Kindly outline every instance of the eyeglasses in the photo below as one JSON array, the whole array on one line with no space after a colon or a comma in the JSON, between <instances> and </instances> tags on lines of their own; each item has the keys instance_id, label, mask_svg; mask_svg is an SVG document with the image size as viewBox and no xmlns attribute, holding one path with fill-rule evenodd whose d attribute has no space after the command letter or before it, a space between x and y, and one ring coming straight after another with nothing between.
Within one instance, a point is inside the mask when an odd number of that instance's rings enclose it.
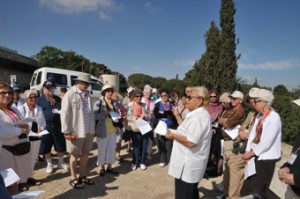
<instances>
[{"instance_id":1,"label":"eyeglasses","mask_svg":"<svg viewBox=\"0 0 300 199\"><path fill-rule=\"evenodd\" d=\"M138 95L140 96L134 96L137 98L141 98L143 96Z\"/></svg>"},{"instance_id":2,"label":"eyeglasses","mask_svg":"<svg viewBox=\"0 0 300 199\"><path fill-rule=\"evenodd\" d=\"M10 91L1 91L0 94L1 96L12 95L14 93Z\"/></svg>"},{"instance_id":3,"label":"eyeglasses","mask_svg":"<svg viewBox=\"0 0 300 199\"><path fill-rule=\"evenodd\" d=\"M216 98L218 96L210 96L210 98Z\"/></svg>"},{"instance_id":4,"label":"eyeglasses","mask_svg":"<svg viewBox=\"0 0 300 199\"><path fill-rule=\"evenodd\" d=\"M187 99L190 100L193 98L200 99L202 97L193 96L189 96L188 94Z\"/></svg>"},{"instance_id":5,"label":"eyeglasses","mask_svg":"<svg viewBox=\"0 0 300 199\"><path fill-rule=\"evenodd\" d=\"M167 95L166 94L162 94L161 97L167 97Z\"/></svg>"},{"instance_id":6,"label":"eyeglasses","mask_svg":"<svg viewBox=\"0 0 300 199\"><path fill-rule=\"evenodd\" d=\"M108 89L107 92L113 92L113 89Z\"/></svg>"},{"instance_id":7,"label":"eyeglasses","mask_svg":"<svg viewBox=\"0 0 300 199\"><path fill-rule=\"evenodd\" d=\"M258 99L253 99L254 104L259 103L257 102L262 102L264 100Z\"/></svg>"}]
</instances>

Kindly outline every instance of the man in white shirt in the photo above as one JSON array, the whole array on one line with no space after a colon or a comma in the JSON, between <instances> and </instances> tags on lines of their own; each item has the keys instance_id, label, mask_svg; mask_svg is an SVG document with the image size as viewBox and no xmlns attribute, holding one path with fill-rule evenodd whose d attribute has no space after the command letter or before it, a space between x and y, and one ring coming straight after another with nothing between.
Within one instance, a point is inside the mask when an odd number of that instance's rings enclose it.
<instances>
[{"instance_id":1,"label":"man in white shirt","mask_svg":"<svg viewBox=\"0 0 300 199\"><path fill-rule=\"evenodd\" d=\"M95 131L95 125L94 114L92 108L91 99L87 90L91 82L91 76L85 73L81 73L76 80L75 86L70 89L65 95L62 101L61 115L62 131L66 137L67 150L70 154L70 164L71 178L70 185L76 189L80 189L84 187L84 185L92 185L95 183L86 177L86 168L88 160L88 156L89 152L92 148ZM80 165L79 178L77 178L76 169L77 161L80 156Z\"/></svg>"}]
</instances>

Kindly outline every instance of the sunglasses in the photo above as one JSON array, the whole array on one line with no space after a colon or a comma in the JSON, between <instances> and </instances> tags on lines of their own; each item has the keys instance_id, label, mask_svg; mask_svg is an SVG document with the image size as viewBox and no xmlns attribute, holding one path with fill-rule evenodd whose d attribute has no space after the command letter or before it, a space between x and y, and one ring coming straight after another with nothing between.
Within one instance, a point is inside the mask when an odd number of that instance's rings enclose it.
<instances>
[{"instance_id":1,"label":"sunglasses","mask_svg":"<svg viewBox=\"0 0 300 199\"><path fill-rule=\"evenodd\" d=\"M210 98L216 98L218 96L210 96Z\"/></svg>"},{"instance_id":2,"label":"sunglasses","mask_svg":"<svg viewBox=\"0 0 300 199\"><path fill-rule=\"evenodd\" d=\"M200 99L202 97L190 96L188 94L187 99L190 100L193 98Z\"/></svg>"},{"instance_id":3,"label":"sunglasses","mask_svg":"<svg viewBox=\"0 0 300 199\"><path fill-rule=\"evenodd\" d=\"M255 104L259 102L260 102L264 101L260 99L253 99L253 101Z\"/></svg>"},{"instance_id":4,"label":"sunglasses","mask_svg":"<svg viewBox=\"0 0 300 199\"><path fill-rule=\"evenodd\" d=\"M138 98L141 98L143 96L140 95L138 95L134 97Z\"/></svg>"},{"instance_id":5,"label":"sunglasses","mask_svg":"<svg viewBox=\"0 0 300 199\"><path fill-rule=\"evenodd\" d=\"M12 95L14 93L10 91L1 91L0 94L1 96Z\"/></svg>"},{"instance_id":6,"label":"sunglasses","mask_svg":"<svg viewBox=\"0 0 300 199\"><path fill-rule=\"evenodd\" d=\"M161 95L161 97L168 97L166 96L168 95L165 94Z\"/></svg>"}]
</instances>

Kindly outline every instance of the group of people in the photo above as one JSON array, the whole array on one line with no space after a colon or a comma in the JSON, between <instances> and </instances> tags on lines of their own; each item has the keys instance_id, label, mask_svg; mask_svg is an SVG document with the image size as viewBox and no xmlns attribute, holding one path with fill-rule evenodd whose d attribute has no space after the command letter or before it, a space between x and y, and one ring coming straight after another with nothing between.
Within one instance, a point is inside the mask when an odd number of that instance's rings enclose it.
<instances>
[{"instance_id":1,"label":"group of people","mask_svg":"<svg viewBox=\"0 0 300 199\"><path fill-rule=\"evenodd\" d=\"M103 85L98 101L93 102L87 90L91 82L91 75L82 73L75 80L76 84L60 97L54 95L55 80L51 79L44 82L41 97L35 90L28 90L23 93L24 101L20 96L20 88L12 87L6 83L0 81L0 142L1 146L0 163L0 170L13 168L20 177L19 183L8 187L9 193L13 195L20 191L27 191L27 184L38 185L42 182L34 179L33 174L36 158L43 155L47 163L46 172L50 174L55 170L51 152L53 145L58 157L57 169L70 170L70 185L77 189L81 189L85 186L94 184L93 180L87 177L87 169L88 157L95 138L98 148L97 164L99 168L99 176L103 178L107 174L118 176L119 172L113 167L115 160L122 161L120 154L122 139L128 143L128 151L132 151L132 163L130 167L133 171L139 167L143 170L147 170L147 160L151 159L153 144L157 145L160 168L168 165L169 169L168 173L175 178L175 198L199 198L198 184L210 168L214 167L218 176L223 174L224 194L216 198L238 198L250 195L254 198L264 198L271 181L275 168L275 164L281 157L281 121L279 116L271 106L274 99L273 94L268 89L252 88L247 95L247 101L251 106L250 111L246 112L243 105L245 95L241 92L223 93L220 98L216 90L209 91L203 86L186 88L182 97L178 91L173 91L171 95L167 89L161 89L157 95L153 95L154 88L146 84L142 90L132 87L127 88L128 95L124 98L117 93L112 85ZM291 158L280 170L278 174L280 180L290 185L296 199L300 196L299 176L299 139L297 139ZM168 129L166 134L154 133L154 129L161 122L165 123ZM146 121L151 128L148 132L142 132L137 124L138 120ZM64 154L69 153L69 163L64 162ZM34 118L28 123L21 122L26 118ZM46 131L45 135L39 137L35 135ZM0 186L1 194L5 192Z\"/></svg>"}]
</instances>

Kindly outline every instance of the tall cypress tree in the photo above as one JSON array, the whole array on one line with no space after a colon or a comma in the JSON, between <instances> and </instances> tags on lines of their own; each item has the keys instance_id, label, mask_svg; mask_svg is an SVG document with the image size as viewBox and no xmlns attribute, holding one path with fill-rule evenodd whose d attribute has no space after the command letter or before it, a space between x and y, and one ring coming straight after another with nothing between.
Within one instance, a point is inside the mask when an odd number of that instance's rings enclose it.
<instances>
[{"instance_id":1,"label":"tall cypress tree","mask_svg":"<svg viewBox=\"0 0 300 199\"><path fill-rule=\"evenodd\" d=\"M219 69L218 73L219 75L218 80L221 84L220 85L219 91L223 92L224 91L231 91L235 89L237 80L236 78L237 66L237 61L240 57L235 55L236 46L236 42L235 27L234 16L236 11L235 6L233 0L222 0L220 14L221 39L221 44L218 62L217 64Z\"/></svg>"}]
</instances>

